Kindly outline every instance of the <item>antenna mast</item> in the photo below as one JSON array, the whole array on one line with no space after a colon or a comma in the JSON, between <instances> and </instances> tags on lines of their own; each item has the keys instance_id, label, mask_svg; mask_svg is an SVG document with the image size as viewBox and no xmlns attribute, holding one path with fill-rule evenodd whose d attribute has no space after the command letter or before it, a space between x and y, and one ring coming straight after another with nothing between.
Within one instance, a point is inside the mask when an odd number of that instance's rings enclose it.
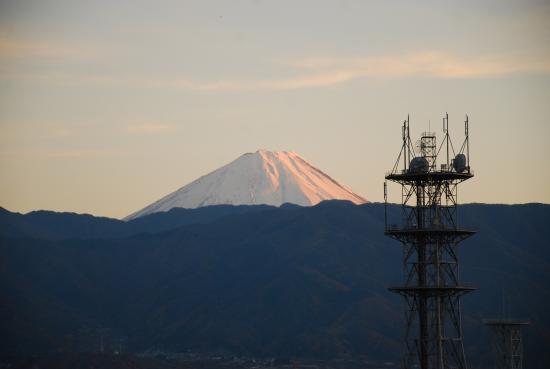
<instances>
[{"instance_id":1,"label":"antenna mast","mask_svg":"<svg viewBox=\"0 0 550 369\"><path fill-rule=\"evenodd\" d=\"M460 297L475 288L459 283L459 262L455 247L462 241L475 233L470 230L459 228L457 216L457 196L459 184L473 177L469 167L469 162L462 152L465 145L468 152L467 122L466 126L466 140L461 151L450 163L449 148L452 144L448 127L448 113L443 119L444 140L441 145L446 144L446 163L437 168L437 158L442 147L437 150L435 133L425 131L421 136L418 156L410 156L409 116L404 122L402 130L403 142L402 153L404 157L402 171L396 166L384 179L402 185L402 209L403 221L400 226L388 224L387 211L385 211L385 234L402 243L404 251L404 285L389 288L404 297L406 304L405 352L402 365L406 369L418 368L423 369L467 369L462 339ZM384 200L387 208L387 183L384 182Z\"/></svg>"}]
</instances>

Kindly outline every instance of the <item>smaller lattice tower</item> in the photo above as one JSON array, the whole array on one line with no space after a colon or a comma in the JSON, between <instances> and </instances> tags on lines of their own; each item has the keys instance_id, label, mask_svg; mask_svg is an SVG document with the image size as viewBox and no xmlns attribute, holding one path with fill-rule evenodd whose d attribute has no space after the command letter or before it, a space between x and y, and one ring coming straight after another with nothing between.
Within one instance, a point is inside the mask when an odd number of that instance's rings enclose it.
<instances>
[{"instance_id":1,"label":"smaller lattice tower","mask_svg":"<svg viewBox=\"0 0 550 369\"><path fill-rule=\"evenodd\" d=\"M523 361L522 327L530 324L530 322L526 320L502 319L489 319L483 321L492 331L494 335L493 345L495 356L495 369L522 369Z\"/></svg>"},{"instance_id":2,"label":"smaller lattice tower","mask_svg":"<svg viewBox=\"0 0 550 369\"><path fill-rule=\"evenodd\" d=\"M465 140L456 152L449 134L447 114L443 120L444 137L441 144L437 144L436 133L425 131L414 145L411 141L409 131L409 118L403 123L401 151L393 168L385 177L384 188L384 198L387 205L387 180L401 185L401 224L388 224L387 206L385 216L385 234L403 244L404 284L389 289L405 297L405 332L403 365L405 369L467 369L462 339L460 298L475 288L462 284L459 279L459 262L457 250L459 243L475 232L458 226L458 185L474 176L469 161L468 116L465 122Z\"/></svg>"}]
</instances>

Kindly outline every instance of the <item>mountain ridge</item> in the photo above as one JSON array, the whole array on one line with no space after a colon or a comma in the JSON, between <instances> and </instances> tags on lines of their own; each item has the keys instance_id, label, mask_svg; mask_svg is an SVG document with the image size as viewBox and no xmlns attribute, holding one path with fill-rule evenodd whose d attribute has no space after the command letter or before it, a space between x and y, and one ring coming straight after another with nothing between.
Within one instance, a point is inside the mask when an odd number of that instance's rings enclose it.
<instances>
[{"instance_id":1,"label":"mountain ridge","mask_svg":"<svg viewBox=\"0 0 550 369\"><path fill-rule=\"evenodd\" d=\"M30 227L34 239L4 233L0 238L0 287L4 292L0 312L0 347L3 352L30 352L60 349L67 336L81 337L83 327L89 330L108 328L114 337L128 337L128 350L136 352L157 348L175 351L248 353L261 356L336 357L340 355L363 355L375 359L399 359L402 331L402 300L386 290L386 286L401 282L401 245L383 235L384 204L356 204L336 200L309 207L218 206L194 209L176 209L126 222L116 221L117 227L134 232L123 238L95 239L76 239L70 237L75 220L67 223L65 217L53 218L66 226L56 240L39 239ZM543 281L549 280L550 252L545 234L550 217L550 205L463 205L458 208L461 224L480 231L461 245L461 279L480 288L464 298L464 330L466 350L470 361L485 364L471 367L487 367L491 361L488 332L481 322L498 314L504 285L508 298L508 305L515 315L532 319L533 325L526 331L525 352L530 367L543 369L550 359L544 348L550 343L544 332L550 328L547 310L550 306L550 291ZM388 217L400 216L400 205L389 205ZM30 223L43 226L43 220L30 216ZM0 230L9 230L4 218L0 218ZM537 286L537 293L524 289L524 285ZM139 232L145 228L152 229L151 233Z\"/></svg>"}]
</instances>

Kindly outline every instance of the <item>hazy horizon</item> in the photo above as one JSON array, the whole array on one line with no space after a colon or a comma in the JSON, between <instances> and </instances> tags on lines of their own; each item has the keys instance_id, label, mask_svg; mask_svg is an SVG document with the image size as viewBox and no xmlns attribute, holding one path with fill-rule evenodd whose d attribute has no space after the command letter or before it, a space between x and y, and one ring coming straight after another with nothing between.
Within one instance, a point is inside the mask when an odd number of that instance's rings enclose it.
<instances>
[{"instance_id":1,"label":"hazy horizon","mask_svg":"<svg viewBox=\"0 0 550 369\"><path fill-rule=\"evenodd\" d=\"M544 120L550 115L550 4L540 1L393 2L394 6L360 1L281 1L242 0L236 1L133 2L3 1L0 6L0 206L19 213L40 209L84 213L121 218L248 152L260 149L293 151L371 202L382 202L384 173L392 168L401 146L401 124L410 113L412 141L429 128L441 135L441 118L448 111L451 134L456 145L462 140L464 114L470 116L471 164L476 177L460 187L459 203L550 203L549 126Z\"/></svg>"}]
</instances>

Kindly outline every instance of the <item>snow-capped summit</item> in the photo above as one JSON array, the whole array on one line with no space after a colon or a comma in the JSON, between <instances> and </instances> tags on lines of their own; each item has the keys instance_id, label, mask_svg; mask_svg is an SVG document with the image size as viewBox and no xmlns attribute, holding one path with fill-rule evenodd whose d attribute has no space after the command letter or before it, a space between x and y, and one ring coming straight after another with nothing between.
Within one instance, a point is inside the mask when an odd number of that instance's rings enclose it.
<instances>
[{"instance_id":1,"label":"snow-capped summit","mask_svg":"<svg viewBox=\"0 0 550 369\"><path fill-rule=\"evenodd\" d=\"M360 205L368 201L355 193L349 188L339 183L323 172L310 164L297 154L291 151L275 151L259 150L254 153L246 153L230 163L192 182L146 207L128 216L124 220L130 220L145 215L157 212L167 211L175 207L194 208L210 205L228 204L239 205L265 204L279 206L286 202L306 206L314 205L324 200L335 199L348 200Z\"/></svg>"}]
</instances>

